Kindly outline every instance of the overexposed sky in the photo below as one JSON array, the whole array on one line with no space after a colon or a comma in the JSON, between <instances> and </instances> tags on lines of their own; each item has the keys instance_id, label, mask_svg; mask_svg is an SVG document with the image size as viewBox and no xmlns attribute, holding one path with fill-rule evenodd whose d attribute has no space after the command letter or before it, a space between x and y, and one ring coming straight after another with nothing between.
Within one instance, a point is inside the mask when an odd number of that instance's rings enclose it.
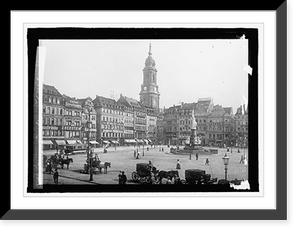
<instances>
[{"instance_id":1,"label":"overexposed sky","mask_svg":"<svg viewBox=\"0 0 300 233\"><path fill-rule=\"evenodd\" d=\"M46 40L40 41L40 45L46 47L44 83L55 86L61 94L65 94L72 97L85 98L89 96L93 99L97 96L111 97L112 92L117 98L121 94L139 100L139 94L143 80L143 70L149 49L149 42L152 46L152 56L156 62L157 74L157 79L160 95L160 108L169 107L180 102L195 102L200 98L212 97L215 104L219 104L225 107L233 107L234 112L248 97L248 74L243 70L248 61L248 40L237 39L233 40L222 40L217 40Z\"/></svg>"}]
</instances>

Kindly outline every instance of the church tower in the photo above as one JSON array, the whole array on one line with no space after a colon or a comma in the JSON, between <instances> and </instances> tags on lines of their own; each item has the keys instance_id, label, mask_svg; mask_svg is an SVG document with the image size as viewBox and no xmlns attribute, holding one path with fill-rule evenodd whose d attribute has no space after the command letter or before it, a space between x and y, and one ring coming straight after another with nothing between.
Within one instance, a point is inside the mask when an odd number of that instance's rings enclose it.
<instances>
[{"instance_id":1,"label":"church tower","mask_svg":"<svg viewBox=\"0 0 300 233\"><path fill-rule=\"evenodd\" d=\"M159 97L160 95L158 90L157 79L157 70L155 66L156 65L154 60L151 55L152 55L151 50L151 43L149 46L149 50L147 59L145 61L145 66L143 70L143 82L141 86L140 97L140 102L145 105L149 107L151 107L157 110L159 109Z\"/></svg>"}]
</instances>

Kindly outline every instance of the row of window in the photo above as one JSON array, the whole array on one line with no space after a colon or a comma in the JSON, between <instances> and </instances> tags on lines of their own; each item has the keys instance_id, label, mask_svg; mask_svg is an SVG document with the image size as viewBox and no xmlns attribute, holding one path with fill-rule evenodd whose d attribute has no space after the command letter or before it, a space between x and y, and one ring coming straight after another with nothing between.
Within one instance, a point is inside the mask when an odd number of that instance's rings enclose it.
<instances>
[{"instance_id":1,"label":"row of window","mask_svg":"<svg viewBox=\"0 0 300 233\"><path fill-rule=\"evenodd\" d=\"M43 113L46 114L59 115L63 115L64 112L62 108L51 107L47 106L48 107L44 106L43 107Z\"/></svg>"},{"instance_id":2,"label":"row of window","mask_svg":"<svg viewBox=\"0 0 300 233\"><path fill-rule=\"evenodd\" d=\"M108 132L104 132L100 135L104 138L123 138L124 134L122 133L116 133Z\"/></svg>"},{"instance_id":3,"label":"row of window","mask_svg":"<svg viewBox=\"0 0 300 233\"><path fill-rule=\"evenodd\" d=\"M117 130L124 130L124 127L122 125L118 125L108 124L106 125L102 124L101 127L101 129Z\"/></svg>"},{"instance_id":4,"label":"row of window","mask_svg":"<svg viewBox=\"0 0 300 233\"><path fill-rule=\"evenodd\" d=\"M122 118L115 117L111 117L102 115L101 118L102 121L110 122L123 123Z\"/></svg>"},{"instance_id":5,"label":"row of window","mask_svg":"<svg viewBox=\"0 0 300 233\"><path fill-rule=\"evenodd\" d=\"M60 104L61 103L60 98L52 97L53 96L48 96L44 95L43 99L45 103L47 103Z\"/></svg>"},{"instance_id":6,"label":"row of window","mask_svg":"<svg viewBox=\"0 0 300 233\"><path fill-rule=\"evenodd\" d=\"M135 123L146 124L146 119L139 118L135 118Z\"/></svg>"},{"instance_id":7,"label":"row of window","mask_svg":"<svg viewBox=\"0 0 300 233\"><path fill-rule=\"evenodd\" d=\"M63 131L59 130L43 130L43 136L64 136L63 133Z\"/></svg>"},{"instance_id":8,"label":"row of window","mask_svg":"<svg viewBox=\"0 0 300 233\"><path fill-rule=\"evenodd\" d=\"M43 117L43 125L52 125L56 126L63 125L63 119L61 118L55 118Z\"/></svg>"}]
</instances>

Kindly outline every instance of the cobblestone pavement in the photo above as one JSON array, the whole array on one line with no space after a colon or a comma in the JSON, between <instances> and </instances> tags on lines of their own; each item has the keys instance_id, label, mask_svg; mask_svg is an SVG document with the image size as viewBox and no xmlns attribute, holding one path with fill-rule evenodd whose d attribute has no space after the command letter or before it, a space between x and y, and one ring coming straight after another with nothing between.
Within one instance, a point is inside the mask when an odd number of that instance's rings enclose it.
<instances>
[{"instance_id":1,"label":"cobblestone pavement","mask_svg":"<svg viewBox=\"0 0 300 233\"><path fill-rule=\"evenodd\" d=\"M207 174L211 174L211 178L224 179L224 166L222 158L226 153L230 158L228 169L228 180L239 179L248 179L248 169L247 165L239 163L241 155L245 153L248 160L248 151L240 148L240 153L237 153L237 148L233 148L233 152L228 152L224 149L216 148L219 150L219 154L209 155L199 155L198 161L193 154L190 160L188 155L176 155L169 153L170 149L166 146L164 146L164 152L161 151L159 147L153 148L149 148L149 152L144 147L144 157L142 146L138 149L140 153L140 159L135 159L133 155L134 147L112 147L108 149L108 153L103 153L103 148L96 148L95 151L99 156L101 161L106 162L111 162L111 168L108 168L108 174L100 174L98 170L93 176L93 181L89 181L90 175L81 173L86 159L86 154L82 153L68 156L73 159L73 163L70 164L69 170L59 168L59 184L82 184L86 185L105 184L118 184L118 176L120 171L124 171L128 180L128 184L136 184L131 181L132 172L136 170L136 163L148 163L150 160L158 170L175 170L177 159L179 159L181 166L179 173L181 179L185 179L185 169L198 169L205 170ZM44 184L54 184L52 174L44 174ZM57 151L45 151L44 153L48 158ZM207 157L210 161L210 165L205 165L205 160Z\"/></svg>"}]
</instances>

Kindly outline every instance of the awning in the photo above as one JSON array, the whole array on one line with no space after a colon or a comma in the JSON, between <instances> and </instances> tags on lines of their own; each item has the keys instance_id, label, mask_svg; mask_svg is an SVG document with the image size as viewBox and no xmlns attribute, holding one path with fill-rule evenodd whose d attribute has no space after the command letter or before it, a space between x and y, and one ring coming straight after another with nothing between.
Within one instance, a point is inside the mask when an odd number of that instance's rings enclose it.
<instances>
[{"instance_id":1,"label":"awning","mask_svg":"<svg viewBox=\"0 0 300 233\"><path fill-rule=\"evenodd\" d=\"M100 144L96 141L90 141L90 144Z\"/></svg>"},{"instance_id":2,"label":"awning","mask_svg":"<svg viewBox=\"0 0 300 233\"><path fill-rule=\"evenodd\" d=\"M77 142L77 144L84 144L82 141L78 140L76 140Z\"/></svg>"},{"instance_id":3,"label":"awning","mask_svg":"<svg viewBox=\"0 0 300 233\"><path fill-rule=\"evenodd\" d=\"M77 144L77 141L75 140L66 140L68 144L72 145Z\"/></svg>"},{"instance_id":4,"label":"awning","mask_svg":"<svg viewBox=\"0 0 300 233\"><path fill-rule=\"evenodd\" d=\"M103 140L103 143L107 144L111 143L110 142Z\"/></svg>"},{"instance_id":5,"label":"awning","mask_svg":"<svg viewBox=\"0 0 300 233\"><path fill-rule=\"evenodd\" d=\"M148 143L152 143L153 142L149 139L146 139L150 142Z\"/></svg>"},{"instance_id":6,"label":"awning","mask_svg":"<svg viewBox=\"0 0 300 233\"><path fill-rule=\"evenodd\" d=\"M55 140L55 143L58 145L66 145L66 144L65 140Z\"/></svg>"},{"instance_id":7,"label":"awning","mask_svg":"<svg viewBox=\"0 0 300 233\"><path fill-rule=\"evenodd\" d=\"M145 139L142 140L142 141L147 144L149 142Z\"/></svg>"},{"instance_id":8,"label":"awning","mask_svg":"<svg viewBox=\"0 0 300 233\"><path fill-rule=\"evenodd\" d=\"M115 144L119 144L119 142L118 141L110 140L111 143Z\"/></svg>"},{"instance_id":9,"label":"awning","mask_svg":"<svg viewBox=\"0 0 300 233\"><path fill-rule=\"evenodd\" d=\"M143 140L139 139L135 139L137 142L142 143L143 143Z\"/></svg>"},{"instance_id":10,"label":"awning","mask_svg":"<svg viewBox=\"0 0 300 233\"><path fill-rule=\"evenodd\" d=\"M53 145L53 142L50 140L43 140L43 145Z\"/></svg>"},{"instance_id":11,"label":"awning","mask_svg":"<svg viewBox=\"0 0 300 233\"><path fill-rule=\"evenodd\" d=\"M133 139L125 139L124 142L127 143L135 143L137 142Z\"/></svg>"}]
</instances>

